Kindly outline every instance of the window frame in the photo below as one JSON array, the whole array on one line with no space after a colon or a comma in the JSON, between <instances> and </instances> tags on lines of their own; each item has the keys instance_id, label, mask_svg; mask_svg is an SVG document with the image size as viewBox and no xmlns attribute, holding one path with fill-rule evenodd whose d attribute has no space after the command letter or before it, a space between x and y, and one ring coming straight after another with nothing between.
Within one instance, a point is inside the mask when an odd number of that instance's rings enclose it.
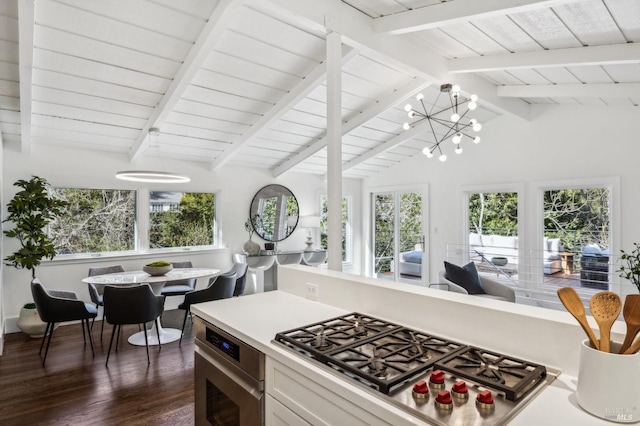
<instances>
[{"instance_id":1,"label":"window frame","mask_svg":"<svg viewBox=\"0 0 640 426\"><path fill-rule=\"evenodd\" d=\"M353 223L352 225L353 217L353 197L350 195L343 195L341 199L346 201L346 212L345 237L345 249L344 258L342 261L342 266L349 266L353 265ZM320 196L319 209L321 217L323 213L323 200L328 199L328 194L322 193ZM320 230L320 232L320 242L322 235ZM328 248L322 248L326 250Z\"/></svg>"}]
</instances>

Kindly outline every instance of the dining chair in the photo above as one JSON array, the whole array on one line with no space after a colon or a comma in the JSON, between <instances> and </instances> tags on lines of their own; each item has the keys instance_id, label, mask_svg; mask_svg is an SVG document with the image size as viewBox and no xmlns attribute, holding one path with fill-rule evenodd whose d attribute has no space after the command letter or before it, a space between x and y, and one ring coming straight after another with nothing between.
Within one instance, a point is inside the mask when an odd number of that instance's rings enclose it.
<instances>
[{"instance_id":1,"label":"dining chair","mask_svg":"<svg viewBox=\"0 0 640 426\"><path fill-rule=\"evenodd\" d=\"M236 297L241 296L244 292L246 286L246 282L248 266L247 263L235 262L231 271L235 271L237 275L236 281L236 285L235 287L233 296Z\"/></svg>"},{"instance_id":2,"label":"dining chair","mask_svg":"<svg viewBox=\"0 0 640 426\"><path fill-rule=\"evenodd\" d=\"M122 265L116 264L118 265L114 265L102 267L91 267L88 272L88 276L94 276L99 275L126 272ZM97 310L100 306L104 307L103 300L103 287L101 286L99 290L94 284L90 283L88 285L89 294L92 301L96 306ZM103 308L103 314L102 319L100 339L102 340L104 327L104 322L105 317ZM95 317L90 326L93 327L93 323L95 322Z\"/></svg>"},{"instance_id":3,"label":"dining chair","mask_svg":"<svg viewBox=\"0 0 640 426\"><path fill-rule=\"evenodd\" d=\"M161 294L165 296L180 296L185 294L188 292L195 290L197 278L190 278L188 279L178 280L167 282L161 291ZM192 268L192 261L183 261L181 262L172 262L173 268Z\"/></svg>"},{"instance_id":4,"label":"dining chair","mask_svg":"<svg viewBox=\"0 0 640 426\"><path fill-rule=\"evenodd\" d=\"M185 311L180 340L180 346L184 333L187 317L191 314L190 309L191 305L205 302L233 297L234 291L236 285L237 273L233 270L210 279L207 288L190 292L185 294L185 300L178 307L178 309L184 309Z\"/></svg>"},{"instance_id":5,"label":"dining chair","mask_svg":"<svg viewBox=\"0 0 640 426\"><path fill-rule=\"evenodd\" d=\"M165 296L154 294L149 284L142 284L130 287L112 286L106 286L103 295L105 315L106 321L113 325L112 333L107 357L105 365L108 366L108 362L114 339L117 333L115 352L117 352L121 331L122 325L133 324L141 325L144 332L148 363L150 363L149 349L146 323L153 321L156 323L156 328L158 335L158 341L159 349L161 348L158 319L163 312Z\"/></svg>"},{"instance_id":6,"label":"dining chair","mask_svg":"<svg viewBox=\"0 0 640 426\"><path fill-rule=\"evenodd\" d=\"M38 278L34 278L31 283L31 289L38 314L41 320L47 324L40 348L39 354L41 354L46 339L47 341L45 352L42 363L43 368L44 367L55 326L56 323L81 320L84 344L86 345L85 326L88 332L92 355L95 355L92 341L91 330L88 319L97 317L97 308L91 304L78 299L76 293L69 291L46 289L42 283Z\"/></svg>"}]
</instances>

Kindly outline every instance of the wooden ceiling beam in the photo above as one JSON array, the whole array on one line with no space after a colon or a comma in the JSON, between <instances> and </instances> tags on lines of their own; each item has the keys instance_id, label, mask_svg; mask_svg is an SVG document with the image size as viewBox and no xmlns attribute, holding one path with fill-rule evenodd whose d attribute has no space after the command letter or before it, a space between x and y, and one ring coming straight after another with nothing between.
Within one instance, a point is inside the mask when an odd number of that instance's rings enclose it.
<instances>
[{"instance_id":1,"label":"wooden ceiling beam","mask_svg":"<svg viewBox=\"0 0 640 426\"><path fill-rule=\"evenodd\" d=\"M416 78L373 104L371 107L361 112L350 120L343 124L342 129L342 134L345 135L382 113L396 106L404 100L413 96L431 84L432 83ZM326 135L302 151L289 158L282 164L273 170L273 176L276 177L291 169L327 146L327 138Z\"/></svg>"},{"instance_id":2,"label":"wooden ceiling beam","mask_svg":"<svg viewBox=\"0 0 640 426\"><path fill-rule=\"evenodd\" d=\"M395 35L432 29L448 25L461 23L511 14L526 12L584 0L456 0L419 8L376 18L374 22L375 33L385 33Z\"/></svg>"},{"instance_id":3,"label":"wooden ceiling beam","mask_svg":"<svg viewBox=\"0 0 640 426\"><path fill-rule=\"evenodd\" d=\"M625 44L592 46L535 51L497 55L460 58L449 60L449 69L452 74L484 72L502 70L561 67L582 66L632 64L640 62L640 43L627 43Z\"/></svg>"},{"instance_id":4,"label":"wooden ceiling beam","mask_svg":"<svg viewBox=\"0 0 640 426\"><path fill-rule=\"evenodd\" d=\"M221 155L216 158L212 165L211 169L216 170L228 162L232 157L236 155L243 146L247 144L250 139L279 119L288 111L302 100L318 86L326 80L326 64L324 61L291 90L254 124L225 150ZM342 63L345 64L358 54L356 50L347 46L343 48L343 54Z\"/></svg>"},{"instance_id":5,"label":"wooden ceiling beam","mask_svg":"<svg viewBox=\"0 0 640 426\"><path fill-rule=\"evenodd\" d=\"M34 41L35 15L35 4L34 0L19 0L18 6L19 26L19 44L20 108L21 136L21 152L28 155L31 151L32 95L33 71Z\"/></svg>"},{"instance_id":6,"label":"wooden ceiling beam","mask_svg":"<svg viewBox=\"0 0 640 426\"><path fill-rule=\"evenodd\" d=\"M132 163L149 147L148 134L150 128L160 128L188 87L218 41L231 22L236 11L243 5L244 1L228 0L220 0L217 6L213 12L170 85L168 89L143 127L136 141L130 151L129 158Z\"/></svg>"}]
</instances>

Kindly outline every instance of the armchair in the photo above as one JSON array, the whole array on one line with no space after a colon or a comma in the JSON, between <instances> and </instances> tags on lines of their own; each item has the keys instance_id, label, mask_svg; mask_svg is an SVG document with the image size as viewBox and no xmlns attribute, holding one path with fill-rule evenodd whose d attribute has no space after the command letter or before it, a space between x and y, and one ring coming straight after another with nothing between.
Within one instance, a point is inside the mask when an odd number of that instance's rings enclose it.
<instances>
[{"instance_id":1,"label":"armchair","mask_svg":"<svg viewBox=\"0 0 640 426\"><path fill-rule=\"evenodd\" d=\"M482 286L486 294L475 294L474 296L506 301L515 303L516 298L515 295L515 291L511 288L495 280L479 274L479 276ZM443 270L439 272L439 282L448 285L448 291L450 291L465 294L470 294L467 290L461 286L447 279L445 271Z\"/></svg>"},{"instance_id":2,"label":"armchair","mask_svg":"<svg viewBox=\"0 0 640 426\"><path fill-rule=\"evenodd\" d=\"M50 290L46 289L38 278L34 278L31 283L31 290L38 313L42 321L47 323L46 329L44 334L39 353L41 353L46 339L47 343L42 363L43 368L44 367L54 329L55 323L81 320L84 342L86 346L85 327L86 326L93 356L94 352L89 319L97 317L97 310L94 305L78 300L77 296L74 292L57 290Z\"/></svg>"}]
</instances>

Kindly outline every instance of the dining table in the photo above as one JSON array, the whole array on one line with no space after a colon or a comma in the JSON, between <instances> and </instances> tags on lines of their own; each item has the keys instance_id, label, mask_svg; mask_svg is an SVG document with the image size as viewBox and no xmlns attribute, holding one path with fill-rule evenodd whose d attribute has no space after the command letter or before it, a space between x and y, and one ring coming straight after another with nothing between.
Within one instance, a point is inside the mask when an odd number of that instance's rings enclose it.
<instances>
[{"instance_id":1,"label":"dining table","mask_svg":"<svg viewBox=\"0 0 640 426\"><path fill-rule=\"evenodd\" d=\"M100 294L105 285L118 285L127 286L145 284L149 284L154 294L160 295L162 290L166 283L173 281L195 278L202 278L215 276L220 273L220 269L206 268L175 268L165 274L153 276L141 270L114 273L91 276L82 279L82 282L95 285ZM145 346L145 338L144 333L147 332L148 345L155 345L167 343L178 340L180 338L182 331L178 329L168 328L163 328L159 320L158 323L157 333L155 321L150 329L144 330L134 334L128 338L128 342L133 345L141 346ZM161 337L158 342L158 335Z\"/></svg>"}]
</instances>

